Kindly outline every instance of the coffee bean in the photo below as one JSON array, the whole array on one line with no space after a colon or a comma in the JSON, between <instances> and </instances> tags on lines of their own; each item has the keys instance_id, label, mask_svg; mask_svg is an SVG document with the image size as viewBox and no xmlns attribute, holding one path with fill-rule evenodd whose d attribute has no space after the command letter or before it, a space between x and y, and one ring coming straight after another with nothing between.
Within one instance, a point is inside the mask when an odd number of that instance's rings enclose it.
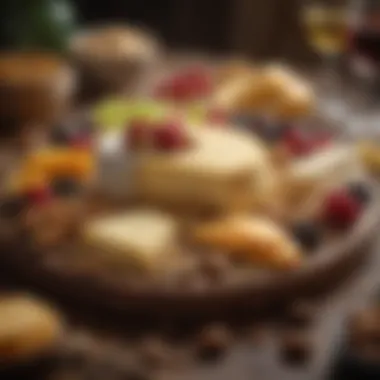
<instances>
[{"instance_id":1,"label":"coffee bean","mask_svg":"<svg viewBox=\"0 0 380 380\"><path fill-rule=\"evenodd\" d=\"M128 380L151 380L151 374L146 369L136 365L137 366L132 366L125 371L125 377L122 377Z\"/></svg>"},{"instance_id":2,"label":"coffee bean","mask_svg":"<svg viewBox=\"0 0 380 380\"><path fill-rule=\"evenodd\" d=\"M369 308L359 312L350 319L348 323L348 333L349 341L351 345L356 347L360 347L370 342L380 344L380 310L377 308Z\"/></svg>"},{"instance_id":3,"label":"coffee bean","mask_svg":"<svg viewBox=\"0 0 380 380\"><path fill-rule=\"evenodd\" d=\"M68 177L64 177L62 178L58 178L52 182L51 186L54 194L61 197L65 197L74 196L81 192L82 186L78 181L72 178Z\"/></svg>"},{"instance_id":4,"label":"coffee bean","mask_svg":"<svg viewBox=\"0 0 380 380\"><path fill-rule=\"evenodd\" d=\"M198 351L199 357L205 360L209 360L216 359L222 356L226 351L231 342L232 338L229 330L225 326L221 325L214 325L205 328L201 332L198 337L197 343L198 347Z\"/></svg>"},{"instance_id":5,"label":"coffee bean","mask_svg":"<svg viewBox=\"0 0 380 380\"><path fill-rule=\"evenodd\" d=\"M16 195L3 200L0 204L0 216L1 216L5 218L14 218L20 216L23 211L24 211L26 206L27 206L27 201L25 197L19 196Z\"/></svg>"},{"instance_id":6,"label":"coffee bean","mask_svg":"<svg viewBox=\"0 0 380 380\"><path fill-rule=\"evenodd\" d=\"M212 281L220 282L224 279L229 265L227 257L220 252L215 255L209 255L205 257L202 261L200 270L204 273L205 277Z\"/></svg>"},{"instance_id":7,"label":"coffee bean","mask_svg":"<svg viewBox=\"0 0 380 380\"><path fill-rule=\"evenodd\" d=\"M268 327L261 325L254 325L249 329L248 333L250 342L254 345L260 345L266 341L268 339L269 335Z\"/></svg>"},{"instance_id":8,"label":"coffee bean","mask_svg":"<svg viewBox=\"0 0 380 380\"><path fill-rule=\"evenodd\" d=\"M163 341L158 338L154 338L145 339L142 343L141 349L140 351L143 363L149 367L153 367L155 368L164 366L170 362L170 357L169 353L168 348Z\"/></svg>"},{"instance_id":9,"label":"coffee bean","mask_svg":"<svg viewBox=\"0 0 380 380\"><path fill-rule=\"evenodd\" d=\"M60 125L56 125L53 129L51 133L51 142L55 145L68 145L71 140L73 133L69 130L67 126Z\"/></svg>"},{"instance_id":10,"label":"coffee bean","mask_svg":"<svg viewBox=\"0 0 380 380\"><path fill-rule=\"evenodd\" d=\"M321 241L321 232L316 223L311 222L307 221L299 222L293 226L292 231L293 235L300 245L307 250L311 251L317 248Z\"/></svg>"},{"instance_id":11,"label":"coffee bean","mask_svg":"<svg viewBox=\"0 0 380 380\"><path fill-rule=\"evenodd\" d=\"M280 349L281 357L284 361L286 363L290 365L301 365L306 363L310 358L313 352L312 343L310 339L307 334L296 331L288 331L282 338Z\"/></svg>"}]
</instances>

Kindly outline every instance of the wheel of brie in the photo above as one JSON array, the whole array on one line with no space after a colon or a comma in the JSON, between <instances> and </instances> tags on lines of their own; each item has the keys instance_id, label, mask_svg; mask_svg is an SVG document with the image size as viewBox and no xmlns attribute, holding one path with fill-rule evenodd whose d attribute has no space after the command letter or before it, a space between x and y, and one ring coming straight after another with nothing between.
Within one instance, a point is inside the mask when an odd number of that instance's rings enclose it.
<instances>
[{"instance_id":1,"label":"wheel of brie","mask_svg":"<svg viewBox=\"0 0 380 380\"><path fill-rule=\"evenodd\" d=\"M342 278L364 255L356 251L369 239L378 220L379 205L370 176L365 169L355 146L320 132L297 127L261 123L259 128L240 128L230 121L218 122L205 119L197 124L169 107L143 108L141 102L136 109L126 104L128 111L117 116L111 112L99 119L104 124L109 114L116 125L98 125L97 129L63 128L53 131L50 146L31 153L14 173L0 209L1 262L10 270L16 271L32 283L62 296L117 312L191 316L211 313L218 314L223 310L261 309L279 302L291 302L296 298L321 290Z\"/></svg>"}]
</instances>

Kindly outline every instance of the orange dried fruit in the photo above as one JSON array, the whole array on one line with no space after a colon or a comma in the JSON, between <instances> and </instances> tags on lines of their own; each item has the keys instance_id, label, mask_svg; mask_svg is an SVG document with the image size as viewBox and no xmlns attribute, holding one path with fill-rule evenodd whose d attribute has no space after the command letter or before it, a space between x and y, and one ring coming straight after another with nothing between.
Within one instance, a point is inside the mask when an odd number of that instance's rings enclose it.
<instances>
[{"instance_id":1,"label":"orange dried fruit","mask_svg":"<svg viewBox=\"0 0 380 380\"><path fill-rule=\"evenodd\" d=\"M94 166L94 161L93 154L89 151L70 148L62 148L58 149L54 149L41 151L37 153L28 160L27 167L45 173L46 177L50 180L57 177L64 176L68 177L72 176L79 179L87 179L89 175L93 172Z\"/></svg>"},{"instance_id":2,"label":"orange dried fruit","mask_svg":"<svg viewBox=\"0 0 380 380\"><path fill-rule=\"evenodd\" d=\"M16 172L11 178L9 184L9 190L13 193L22 193L32 188L38 188L42 187L46 184L47 178L45 174L41 171L33 169L23 168L21 170Z\"/></svg>"}]
</instances>

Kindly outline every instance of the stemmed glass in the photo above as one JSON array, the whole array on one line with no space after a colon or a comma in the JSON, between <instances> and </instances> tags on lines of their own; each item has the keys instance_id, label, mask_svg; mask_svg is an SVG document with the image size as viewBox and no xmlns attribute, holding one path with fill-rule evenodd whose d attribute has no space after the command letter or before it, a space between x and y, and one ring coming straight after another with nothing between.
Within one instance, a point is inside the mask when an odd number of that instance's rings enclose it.
<instances>
[{"instance_id":1,"label":"stemmed glass","mask_svg":"<svg viewBox=\"0 0 380 380\"><path fill-rule=\"evenodd\" d=\"M380 50L380 1L358 0L351 3L352 18L349 61L354 75L355 84L351 96L351 108L355 111L354 124L354 134L371 136L372 137L380 137L380 131L378 106L379 94Z\"/></svg>"},{"instance_id":2,"label":"stemmed glass","mask_svg":"<svg viewBox=\"0 0 380 380\"><path fill-rule=\"evenodd\" d=\"M320 57L323 65L322 72L318 74L317 83L319 93L320 113L332 121L340 124L345 122L347 117L347 104L343 95L341 72L339 65L341 58L346 51L348 43L348 28L349 22L347 2L335 2L332 0L307 0L303 6L301 12L307 39L310 45Z\"/></svg>"}]
</instances>

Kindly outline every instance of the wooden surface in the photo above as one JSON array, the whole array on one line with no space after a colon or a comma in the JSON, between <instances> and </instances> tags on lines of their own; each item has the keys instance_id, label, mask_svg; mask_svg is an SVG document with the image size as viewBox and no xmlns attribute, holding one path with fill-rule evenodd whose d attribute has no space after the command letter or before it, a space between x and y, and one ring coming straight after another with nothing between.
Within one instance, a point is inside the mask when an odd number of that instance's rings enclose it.
<instances>
[{"instance_id":1,"label":"wooden surface","mask_svg":"<svg viewBox=\"0 0 380 380\"><path fill-rule=\"evenodd\" d=\"M232 53L255 58L284 57L302 60L307 59L310 55L302 30L298 13L303 0L220 0L216 1L194 0L164 0L147 2L136 0L123 1L119 0L111 0L97 4L89 0L76 0L82 21L89 23L109 22L116 20L123 20L141 25L145 25L158 33L169 46L181 50L188 49L211 52Z\"/></svg>"},{"instance_id":2,"label":"wooden surface","mask_svg":"<svg viewBox=\"0 0 380 380\"><path fill-rule=\"evenodd\" d=\"M171 373L165 373L165 379L182 380L228 380L232 379L237 380L326 380L326 373L332 359L331 353L337 348L342 337L342 323L350 312L365 304L371 295L376 291L376 287L380 284L379 276L380 270L380 235L374 245L372 258L361 271L350 279L349 283L321 303L321 309L317 317L317 323L312 332L315 345L315 350L311 362L299 368L291 368L280 361L276 335L279 332L275 329L268 329L268 338L261 343L255 344L241 340L236 341L225 360L210 365L194 366L185 371L175 371ZM78 380L88 380L82 377L77 377ZM99 378L106 380L113 380L108 378Z\"/></svg>"}]
</instances>

